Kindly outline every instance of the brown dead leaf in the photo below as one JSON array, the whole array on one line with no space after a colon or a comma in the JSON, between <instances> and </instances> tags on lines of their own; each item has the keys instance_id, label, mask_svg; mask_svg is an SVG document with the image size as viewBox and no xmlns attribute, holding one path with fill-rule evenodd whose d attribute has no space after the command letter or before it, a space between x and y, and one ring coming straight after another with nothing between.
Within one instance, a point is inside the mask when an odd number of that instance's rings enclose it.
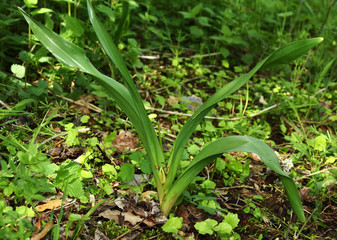
<instances>
[{"instance_id":1,"label":"brown dead leaf","mask_svg":"<svg viewBox=\"0 0 337 240\"><path fill-rule=\"evenodd\" d=\"M132 135L132 133L128 131L126 132L123 130L121 130L113 142L113 147L115 147L117 152L122 152L125 150L134 150L137 146L137 141L138 139Z\"/></svg>"},{"instance_id":2,"label":"brown dead leaf","mask_svg":"<svg viewBox=\"0 0 337 240\"><path fill-rule=\"evenodd\" d=\"M204 219L205 217L205 212L203 210L199 209L192 205L188 205L187 208L188 211L190 215L197 219Z\"/></svg>"},{"instance_id":3,"label":"brown dead leaf","mask_svg":"<svg viewBox=\"0 0 337 240\"><path fill-rule=\"evenodd\" d=\"M109 240L109 239L108 237L103 234L105 233L103 233L98 229L95 230L94 240Z\"/></svg>"},{"instance_id":4,"label":"brown dead leaf","mask_svg":"<svg viewBox=\"0 0 337 240\"><path fill-rule=\"evenodd\" d=\"M113 210L113 211L109 209L107 209L107 210L103 212L98 215L99 217L103 217L107 219L116 221L119 225L119 216L121 213L121 212L117 210Z\"/></svg>"},{"instance_id":5,"label":"brown dead leaf","mask_svg":"<svg viewBox=\"0 0 337 240\"><path fill-rule=\"evenodd\" d=\"M180 204L177 209L175 215L178 217L182 217L183 219L183 224L190 224L189 215L190 215L186 207L182 204Z\"/></svg>"},{"instance_id":6,"label":"brown dead leaf","mask_svg":"<svg viewBox=\"0 0 337 240\"><path fill-rule=\"evenodd\" d=\"M111 210L109 209L99 214L99 217L102 217L107 218L107 219L116 221L117 224L121 224L120 221L120 216L123 216L125 221L129 222L131 225L135 225L143 221L144 220L140 217L128 212L121 212L117 210Z\"/></svg>"},{"instance_id":7,"label":"brown dead leaf","mask_svg":"<svg viewBox=\"0 0 337 240\"><path fill-rule=\"evenodd\" d=\"M53 227L53 223L52 222L48 222L45 226L42 231L31 238L31 240L39 240L43 238Z\"/></svg>"},{"instance_id":8,"label":"brown dead leaf","mask_svg":"<svg viewBox=\"0 0 337 240\"><path fill-rule=\"evenodd\" d=\"M62 203L62 200L60 199L56 199L58 200L52 200L47 202L47 203L37 206L36 209L37 211L42 212L47 209L51 209L50 210L54 208L60 207Z\"/></svg>"},{"instance_id":9,"label":"brown dead leaf","mask_svg":"<svg viewBox=\"0 0 337 240\"><path fill-rule=\"evenodd\" d=\"M255 153L248 153L249 156L254 160L260 162L261 160L261 158Z\"/></svg>"},{"instance_id":10,"label":"brown dead leaf","mask_svg":"<svg viewBox=\"0 0 337 240\"><path fill-rule=\"evenodd\" d=\"M153 199L153 195L157 195L157 192L155 191L145 191L147 192L143 192L140 196L139 199L142 200L149 201Z\"/></svg>"},{"instance_id":11,"label":"brown dead leaf","mask_svg":"<svg viewBox=\"0 0 337 240\"><path fill-rule=\"evenodd\" d=\"M124 221L130 222L133 225L135 225L143 221L144 220L140 217L128 212L124 213L122 213L122 216L124 216Z\"/></svg>"},{"instance_id":12,"label":"brown dead leaf","mask_svg":"<svg viewBox=\"0 0 337 240\"><path fill-rule=\"evenodd\" d=\"M80 96L80 100L76 101L75 103L80 106L79 108L83 113L84 114L88 114L90 113L89 109L91 109L97 112L102 112L102 110L94 105L89 102L91 102L97 99L99 99L98 97L92 94L87 94L89 95L82 95Z\"/></svg>"},{"instance_id":13,"label":"brown dead leaf","mask_svg":"<svg viewBox=\"0 0 337 240\"><path fill-rule=\"evenodd\" d=\"M168 100L167 99L167 103L171 106L175 104L179 103L179 99L178 98L174 96L170 96Z\"/></svg>"}]
</instances>

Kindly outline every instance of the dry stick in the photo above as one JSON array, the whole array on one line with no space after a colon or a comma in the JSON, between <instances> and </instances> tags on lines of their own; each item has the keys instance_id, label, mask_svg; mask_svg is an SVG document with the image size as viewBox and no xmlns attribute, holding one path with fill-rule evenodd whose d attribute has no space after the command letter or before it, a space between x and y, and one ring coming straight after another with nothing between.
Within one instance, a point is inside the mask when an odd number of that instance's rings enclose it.
<instances>
[{"instance_id":1,"label":"dry stick","mask_svg":"<svg viewBox=\"0 0 337 240\"><path fill-rule=\"evenodd\" d=\"M196 76L198 77L194 77L190 79L180 82L180 84L184 84L201 78L204 76ZM154 90L152 91L157 93L160 92L165 89L168 88L174 87L172 86L166 86L164 87L162 87Z\"/></svg>"},{"instance_id":2,"label":"dry stick","mask_svg":"<svg viewBox=\"0 0 337 240\"><path fill-rule=\"evenodd\" d=\"M305 175L296 179L297 180L298 180L310 177L315 175L320 174L324 172L326 172L330 170L334 170L332 169L336 170L337 168L331 167L332 168L327 168L316 172Z\"/></svg>"},{"instance_id":3,"label":"dry stick","mask_svg":"<svg viewBox=\"0 0 337 240\"><path fill-rule=\"evenodd\" d=\"M7 110L11 110L10 106L5 103L1 100L0 99L0 104L4 106Z\"/></svg>"},{"instance_id":4,"label":"dry stick","mask_svg":"<svg viewBox=\"0 0 337 240\"><path fill-rule=\"evenodd\" d=\"M232 121L244 119L254 117L259 115L272 109L276 108L281 104L279 103L273 105L261 110L261 111L251 114L248 116L247 116L232 118L214 117L208 116L203 117L206 119L221 120ZM185 116L191 117L192 115L193 114L182 113L173 111L169 111L161 109L150 107L144 107L147 109L163 113L172 115ZM316 96L320 93L326 90L326 88L321 88L323 89L319 89L319 91L315 94L316 95L310 96L310 98L314 98ZM308 97L308 95L304 95L304 97ZM293 98L291 95L289 98ZM320 101L320 102L325 103L325 102ZM195 79L191 79L189 80L193 80Z\"/></svg>"},{"instance_id":5,"label":"dry stick","mask_svg":"<svg viewBox=\"0 0 337 240\"><path fill-rule=\"evenodd\" d=\"M54 209L54 211L61 209L62 206L64 208L69 206L77 202L75 201L77 200L74 200L61 206ZM52 212L50 211L52 210L48 211L48 212Z\"/></svg>"},{"instance_id":6,"label":"dry stick","mask_svg":"<svg viewBox=\"0 0 337 240\"><path fill-rule=\"evenodd\" d=\"M263 113L264 112L268 111L275 108L279 106L281 104L275 104L262 110L256 113L251 114L248 116L247 116L232 118L214 117L210 116L206 116L203 118L207 119L220 120L232 121L249 118L250 117L254 117ZM173 111L169 111L161 109L150 107L146 107L146 109L147 109L163 113L172 115L185 116L191 117L192 115L193 114L182 113Z\"/></svg>"},{"instance_id":7,"label":"dry stick","mask_svg":"<svg viewBox=\"0 0 337 240\"><path fill-rule=\"evenodd\" d=\"M66 132L62 132L51 137L43 141L37 148L39 148L43 145L52 140L61 136L68 135L68 134L67 130ZM82 129L78 129L77 131L79 132L83 132L90 131L90 128L84 128Z\"/></svg>"},{"instance_id":8,"label":"dry stick","mask_svg":"<svg viewBox=\"0 0 337 240\"><path fill-rule=\"evenodd\" d=\"M219 52L214 52L216 53L204 54L198 54L188 57L181 57L182 59L187 58L201 58L220 55L222 54Z\"/></svg>"},{"instance_id":9,"label":"dry stick","mask_svg":"<svg viewBox=\"0 0 337 240\"><path fill-rule=\"evenodd\" d=\"M31 240L39 240L43 238L53 227L54 226L52 222L48 222L44 227L41 232L37 233L36 235L32 236Z\"/></svg>"},{"instance_id":10,"label":"dry stick","mask_svg":"<svg viewBox=\"0 0 337 240\"><path fill-rule=\"evenodd\" d=\"M215 190L226 190L235 189L246 188L253 189L255 188L247 185L242 185L244 186L235 186L227 187L215 188Z\"/></svg>"},{"instance_id":11,"label":"dry stick","mask_svg":"<svg viewBox=\"0 0 337 240\"><path fill-rule=\"evenodd\" d=\"M79 101L75 101L69 98L56 94L49 90L47 90L48 93L54 96L56 96L60 98L70 102L77 105L84 107L85 107L98 113L101 113L103 110L96 106L90 103L86 103L84 104ZM23 80L19 78L14 75L1 70L0 71L0 72L4 72L3 73L16 79L23 82ZM10 108L7 104L7 108L5 104L0 99L0 103L6 107L9 111L10 109ZM36 85L31 83L30 83L31 85L36 87Z\"/></svg>"},{"instance_id":12,"label":"dry stick","mask_svg":"<svg viewBox=\"0 0 337 240\"><path fill-rule=\"evenodd\" d=\"M113 239L116 240L117 240L123 237L133 231L136 230L140 229L139 225L143 222L141 222L139 223L132 228L128 231L124 233L116 238Z\"/></svg>"},{"instance_id":13,"label":"dry stick","mask_svg":"<svg viewBox=\"0 0 337 240\"><path fill-rule=\"evenodd\" d=\"M138 58L145 59L153 60L160 59L160 55L149 56L143 55L139 55Z\"/></svg>"},{"instance_id":14,"label":"dry stick","mask_svg":"<svg viewBox=\"0 0 337 240\"><path fill-rule=\"evenodd\" d=\"M192 56L186 57L179 57L182 59L191 58L189 59L198 58L203 58L213 56L221 55L221 53L219 52L214 52L216 53L202 54L197 54ZM151 55L153 56L145 55L139 55L138 58L145 59L154 60L162 58L159 56L161 55Z\"/></svg>"},{"instance_id":15,"label":"dry stick","mask_svg":"<svg viewBox=\"0 0 337 240\"><path fill-rule=\"evenodd\" d=\"M102 113L103 110L100 108L90 103L84 103L86 104L79 102L82 100L76 101L75 101L69 98L56 94L55 94L52 92L48 90L48 94L49 93L60 98L70 102L77 105L84 107L85 107L98 113Z\"/></svg>"}]
</instances>

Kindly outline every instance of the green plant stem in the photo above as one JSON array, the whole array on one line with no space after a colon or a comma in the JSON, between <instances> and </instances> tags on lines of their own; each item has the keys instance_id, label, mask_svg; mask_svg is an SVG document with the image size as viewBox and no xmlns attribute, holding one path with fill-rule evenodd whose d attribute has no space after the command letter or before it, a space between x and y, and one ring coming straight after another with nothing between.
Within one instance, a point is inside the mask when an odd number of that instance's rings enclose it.
<instances>
[{"instance_id":1,"label":"green plant stem","mask_svg":"<svg viewBox=\"0 0 337 240\"><path fill-rule=\"evenodd\" d=\"M71 16L71 4L68 0L68 16Z\"/></svg>"},{"instance_id":2,"label":"green plant stem","mask_svg":"<svg viewBox=\"0 0 337 240\"><path fill-rule=\"evenodd\" d=\"M243 117L248 106L249 98L249 85L247 81L246 86L246 95L245 104L242 114Z\"/></svg>"},{"instance_id":3,"label":"green plant stem","mask_svg":"<svg viewBox=\"0 0 337 240\"><path fill-rule=\"evenodd\" d=\"M77 0L74 0L74 18L78 17L77 16Z\"/></svg>"}]
</instances>

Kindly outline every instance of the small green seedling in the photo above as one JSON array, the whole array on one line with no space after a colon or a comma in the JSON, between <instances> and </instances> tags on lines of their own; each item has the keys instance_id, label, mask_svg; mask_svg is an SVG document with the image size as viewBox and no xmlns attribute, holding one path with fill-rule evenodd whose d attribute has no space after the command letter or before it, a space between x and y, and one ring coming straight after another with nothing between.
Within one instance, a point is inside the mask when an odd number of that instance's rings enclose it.
<instances>
[{"instance_id":1,"label":"small green seedling","mask_svg":"<svg viewBox=\"0 0 337 240\"><path fill-rule=\"evenodd\" d=\"M206 219L205 221L199 222L194 225L195 229L201 234L206 235L204 234L212 235L215 231L221 240L234 239L240 239L239 235L237 233L233 232L233 229L237 227L239 222L238 214L228 213L222 222L218 224L219 223L215 220L211 219Z\"/></svg>"},{"instance_id":2,"label":"small green seedling","mask_svg":"<svg viewBox=\"0 0 337 240\"><path fill-rule=\"evenodd\" d=\"M162 226L163 231L168 233L172 233L174 235L179 239L184 239L178 235L178 231L182 226L183 218L181 217L175 217L172 215L171 215L167 222Z\"/></svg>"}]
</instances>

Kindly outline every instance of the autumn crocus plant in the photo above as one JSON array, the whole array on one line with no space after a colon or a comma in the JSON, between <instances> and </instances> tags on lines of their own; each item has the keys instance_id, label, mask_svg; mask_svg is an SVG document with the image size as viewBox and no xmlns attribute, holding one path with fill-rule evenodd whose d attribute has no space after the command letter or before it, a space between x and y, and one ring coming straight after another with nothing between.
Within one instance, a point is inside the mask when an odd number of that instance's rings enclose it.
<instances>
[{"instance_id":1,"label":"autumn crocus plant","mask_svg":"<svg viewBox=\"0 0 337 240\"><path fill-rule=\"evenodd\" d=\"M298 191L294 182L281 168L277 157L272 149L263 142L255 138L244 136L232 136L221 138L209 144L198 153L183 172L178 175L179 165L187 142L194 130L212 108L220 101L227 97L246 83L258 70L268 68L278 64L288 63L301 55L321 42L324 38L314 38L293 42L279 49L261 61L249 72L228 83L213 95L193 114L180 131L172 148L170 158L165 159L159 139L145 109L141 98L122 57L105 28L96 16L90 0L87 1L89 17L95 32L106 53L119 70L122 76L123 84L105 75L97 70L86 56L84 50L64 39L40 23L36 21L20 8L20 10L36 36L40 41L55 57L68 66L76 68L95 77L125 113L132 123L140 138L146 150L151 166L159 198L161 209L166 217L178 199L191 182L204 168L216 158L226 152L253 152L259 155L263 162L280 176L291 206L301 221L305 220L303 209Z\"/></svg>"}]
</instances>

